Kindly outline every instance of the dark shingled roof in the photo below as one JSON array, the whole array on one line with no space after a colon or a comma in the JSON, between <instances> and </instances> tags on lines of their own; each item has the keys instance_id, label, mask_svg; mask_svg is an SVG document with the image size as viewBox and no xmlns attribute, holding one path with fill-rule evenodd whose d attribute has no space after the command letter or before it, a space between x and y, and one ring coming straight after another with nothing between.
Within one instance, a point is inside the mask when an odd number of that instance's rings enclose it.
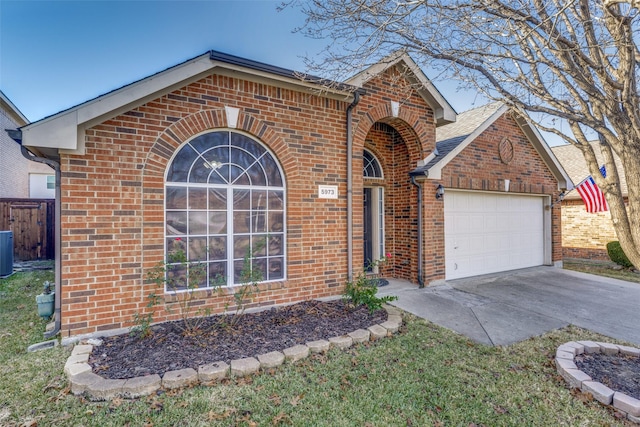
<instances>
[{"instance_id":1,"label":"dark shingled roof","mask_svg":"<svg viewBox=\"0 0 640 427\"><path fill-rule=\"evenodd\" d=\"M494 102L460 113L457 117L456 122L452 123L436 128L436 145L437 155L425 165L412 172L420 175L440 161L463 142L477 129L504 105L502 102Z\"/></svg>"}]
</instances>

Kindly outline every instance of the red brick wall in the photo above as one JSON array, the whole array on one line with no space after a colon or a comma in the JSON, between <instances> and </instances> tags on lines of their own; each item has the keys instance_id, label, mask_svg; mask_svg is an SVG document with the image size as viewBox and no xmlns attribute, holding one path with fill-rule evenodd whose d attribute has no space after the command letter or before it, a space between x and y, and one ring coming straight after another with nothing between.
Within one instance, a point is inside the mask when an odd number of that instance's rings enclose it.
<instances>
[{"instance_id":1,"label":"red brick wall","mask_svg":"<svg viewBox=\"0 0 640 427\"><path fill-rule=\"evenodd\" d=\"M362 161L361 154L364 147L373 152L381 162L385 177L383 185L385 189L385 250L393 256L381 273L390 277L402 278L417 283L418 277L417 238L417 188L411 184L409 172L416 168L419 161L425 158L435 147L435 121L433 111L396 69L391 69L379 77L373 78L365 85L366 95L362 97L354 116L354 266L357 270L363 264L362 223ZM391 101L397 102L400 106L397 117L392 116ZM372 184L366 180L363 184Z\"/></svg>"},{"instance_id":2,"label":"red brick wall","mask_svg":"<svg viewBox=\"0 0 640 427\"><path fill-rule=\"evenodd\" d=\"M250 306L279 304L340 294L347 278L346 197L346 102L214 74L86 130L85 155L62 155L62 329L65 336L132 326L133 314L147 312L147 297L155 288L146 278L146 273L163 259L164 219L164 176L169 160L182 143L207 130L227 127L224 106L239 108L238 130L252 135L271 149L285 171L287 195L287 280L263 284ZM413 91L404 101L393 94L394 87L377 80L368 85L369 92L354 112L354 155L355 269L362 265L362 150L366 136L376 121L385 120L395 125L403 139L392 136L389 144L373 147L384 160L387 168L390 203L395 208L386 214L398 224L388 238L397 253L398 264L389 265L389 271L407 278L415 276L416 261L409 228L415 210L401 194L411 190L407 174L433 144L434 132L432 112ZM199 308L222 312L226 299L199 290L197 296ZM340 196L338 200L317 199L317 189L320 184L338 186ZM156 310L154 321L179 318L175 310L170 314L162 303ZM404 102L399 118L391 118L389 96ZM418 144L418 133L425 138ZM393 151L399 156L386 157Z\"/></svg>"},{"instance_id":3,"label":"red brick wall","mask_svg":"<svg viewBox=\"0 0 640 427\"><path fill-rule=\"evenodd\" d=\"M552 174L509 113L506 113L481 134L448 164L442 171L442 177L440 181L428 180L425 183L424 215L425 219L425 263L424 268L426 282L444 278L445 269L444 256L444 211L442 202L437 202L431 198L440 183L446 188L504 192L504 179L510 179L510 193L529 194L543 194L550 195L552 200L556 200L559 194L557 183ZM552 209L552 261L562 260L560 205ZM507 136L514 146L514 157L510 163L506 164L500 159L498 145Z\"/></svg>"},{"instance_id":4,"label":"red brick wall","mask_svg":"<svg viewBox=\"0 0 640 427\"><path fill-rule=\"evenodd\" d=\"M135 313L146 313L147 295L156 288L146 280L146 273L163 259L164 219L164 177L168 163L179 145L203 132L228 126L224 106L239 108L237 130L251 135L271 149L282 166L286 179L287 203L286 220L287 280L263 284L249 306L274 305L340 294L347 279L347 201L346 102L214 74L86 130L85 155L62 154L62 327L64 336L129 327ZM382 274L417 281L417 189L411 184L409 172L434 149L435 127L432 109L393 70L365 84L367 92L353 112L353 172L354 268L357 272L363 264L362 235L362 151L365 146L376 154L384 169L386 248L393 256ZM512 192L555 193L554 181L512 120L506 117L497 123L506 130L490 129L445 170L443 185L457 188L494 189L502 177L512 178ZM444 277L444 241L436 232L443 229L442 204L425 203L425 248L424 267L432 279ZM505 167L497 158L497 143L506 134L515 135L517 162ZM223 311L226 299L198 290L196 297L197 306L215 313ZM318 185L338 185L339 199L333 200L317 198ZM153 320L161 321L180 317L159 305ZM554 259L560 259L559 246L559 234L554 234ZM400 103L399 117L393 117L390 100ZM554 214L554 230L560 219ZM542 178L526 175L539 173Z\"/></svg>"}]
</instances>

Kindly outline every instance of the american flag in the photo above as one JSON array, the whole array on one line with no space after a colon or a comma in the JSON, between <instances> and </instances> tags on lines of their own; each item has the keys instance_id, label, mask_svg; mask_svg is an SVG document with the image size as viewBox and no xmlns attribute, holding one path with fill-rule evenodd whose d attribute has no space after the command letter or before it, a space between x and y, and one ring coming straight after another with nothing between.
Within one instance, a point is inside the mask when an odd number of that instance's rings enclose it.
<instances>
[{"instance_id":1,"label":"american flag","mask_svg":"<svg viewBox=\"0 0 640 427\"><path fill-rule=\"evenodd\" d=\"M608 206L603 193L596 184L592 176L591 175L576 187L577 190L584 202L587 212L592 213L608 211ZM606 170L604 164L600 169L602 176L606 178Z\"/></svg>"}]
</instances>

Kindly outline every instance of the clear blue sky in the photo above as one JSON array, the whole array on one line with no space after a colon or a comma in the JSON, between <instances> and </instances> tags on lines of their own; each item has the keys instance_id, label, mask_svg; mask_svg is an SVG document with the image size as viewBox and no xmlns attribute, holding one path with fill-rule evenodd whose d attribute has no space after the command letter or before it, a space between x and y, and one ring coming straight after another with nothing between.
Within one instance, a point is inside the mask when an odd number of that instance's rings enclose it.
<instances>
[{"instance_id":1,"label":"clear blue sky","mask_svg":"<svg viewBox=\"0 0 640 427\"><path fill-rule=\"evenodd\" d=\"M303 55L317 55L328 42L308 38L293 31L304 24L305 16L298 9L288 8L279 12L277 8L281 1L263 0L155 1L151 0L111 1L62 1L0 0L0 89L30 121L35 121L86 101L95 97L204 53L212 49L286 68L304 71ZM433 82L458 113L485 103L473 93L456 93L456 82ZM423 70L430 77L430 70Z\"/></svg>"}]
</instances>

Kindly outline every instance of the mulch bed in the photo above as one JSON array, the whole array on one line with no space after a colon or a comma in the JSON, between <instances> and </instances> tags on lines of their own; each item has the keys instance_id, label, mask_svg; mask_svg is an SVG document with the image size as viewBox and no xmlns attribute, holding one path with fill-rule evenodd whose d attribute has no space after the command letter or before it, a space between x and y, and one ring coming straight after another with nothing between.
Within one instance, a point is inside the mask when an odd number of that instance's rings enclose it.
<instances>
[{"instance_id":1,"label":"mulch bed","mask_svg":"<svg viewBox=\"0 0 640 427\"><path fill-rule=\"evenodd\" d=\"M640 358L621 354L609 355L599 353L577 355L574 360L580 370L590 376L593 380L601 383L613 390L621 392L636 399L640 399Z\"/></svg>"},{"instance_id":2,"label":"mulch bed","mask_svg":"<svg viewBox=\"0 0 640 427\"><path fill-rule=\"evenodd\" d=\"M379 310L371 314L365 306L352 308L340 300L327 302L309 301L255 313L244 314L232 328L227 326L232 319L230 315L214 316L203 319L196 334L185 334L183 321L168 322L152 327L152 334L144 339L131 334L105 338L103 344L94 348L89 360L94 373L108 379L123 379L154 374L162 375L168 371L190 368L196 369L200 366L221 361L228 363L232 360L264 354L273 351L281 351L286 348L312 341L343 335L358 329L364 329L387 320L386 310Z\"/></svg>"}]
</instances>

